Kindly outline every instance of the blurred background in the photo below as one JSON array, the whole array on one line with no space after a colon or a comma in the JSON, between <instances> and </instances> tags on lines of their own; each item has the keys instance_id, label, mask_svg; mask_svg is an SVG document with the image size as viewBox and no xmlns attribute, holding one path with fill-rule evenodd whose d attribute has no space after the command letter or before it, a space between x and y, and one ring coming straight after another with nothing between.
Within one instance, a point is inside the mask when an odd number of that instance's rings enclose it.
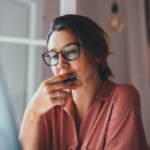
<instances>
[{"instance_id":1,"label":"blurred background","mask_svg":"<svg viewBox=\"0 0 150 150\"><path fill-rule=\"evenodd\" d=\"M51 68L45 65L41 56L47 50L46 45L46 37L51 23L53 19L61 15L68 14L77 14L87 16L99 24L110 37L112 42L111 51L116 53L108 58L108 64L112 70L115 76L114 82L121 83L131 83L137 88L140 94L141 98L142 118L148 142L150 145L150 96L149 98L150 90L149 84L150 74L149 68L150 62L150 50L149 46L150 42L150 0L59 0L0 0L0 65L4 78L5 83L12 108L18 131L19 132L24 112L27 105L35 92L43 80L47 79L53 76ZM116 22L111 20L114 15L119 15L122 19L122 26L117 29L112 30L111 26L115 26ZM116 3L118 7L118 11L112 9L112 4Z\"/></svg>"}]
</instances>

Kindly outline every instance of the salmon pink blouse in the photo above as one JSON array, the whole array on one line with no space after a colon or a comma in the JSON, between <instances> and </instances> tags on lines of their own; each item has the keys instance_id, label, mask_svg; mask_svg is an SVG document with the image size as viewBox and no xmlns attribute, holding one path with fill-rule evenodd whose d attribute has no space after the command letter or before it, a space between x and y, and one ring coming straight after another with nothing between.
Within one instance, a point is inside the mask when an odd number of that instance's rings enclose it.
<instances>
[{"instance_id":1,"label":"salmon pink blouse","mask_svg":"<svg viewBox=\"0 0 150 150\"><path fill-rule=\"evenodd\" d=\"M141 114L141 107L139 94L137 90L133 86L129 84L116 84L109 80L105 80L102 85L97 94L94 98L85 116L80 125L79 132L77 134L75 119L74 107L72 98L68 99L67 103L60 105L54 107L42 116L40 128L40 133L39 150L93 150L150 150L150 148L147 143L142 121Z\"/></svg>"}]
</instances>

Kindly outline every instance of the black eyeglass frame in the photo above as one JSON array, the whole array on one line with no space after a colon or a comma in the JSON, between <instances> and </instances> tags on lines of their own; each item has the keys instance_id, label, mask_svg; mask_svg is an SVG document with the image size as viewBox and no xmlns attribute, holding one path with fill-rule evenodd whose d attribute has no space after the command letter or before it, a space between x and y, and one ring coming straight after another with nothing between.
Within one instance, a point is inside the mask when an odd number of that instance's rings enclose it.
<instances>
[{"instance_id":1,"label":"black eyeglass frame","mask_svg":"<svg viewBox=\"0 0 150 150\"><path fill-rule=\"evenodd\" d=\"M80 51L79 46L82 44L78 43L72 43L66 46L59 52L52 51L54 52L58 54L59 57L59 53L61 53L64 59L68 60L66 61L71 61L77 59L80 55ZM78 51L79 51L78 57L77 57L74 59L69 59L62 54L62 52L65 48L66 47L71 46L72 45L76 45L78 47ZM45 61L44 56L44 55L50 53L48 52L52 52L50 51L43 53L42 56L43 59L46 64L46 65L50 66L54 66L58 64L59 62L59 58L58 56L58 60L56 64L52 65L50 65Z\"/></svg>"}]
</instances>

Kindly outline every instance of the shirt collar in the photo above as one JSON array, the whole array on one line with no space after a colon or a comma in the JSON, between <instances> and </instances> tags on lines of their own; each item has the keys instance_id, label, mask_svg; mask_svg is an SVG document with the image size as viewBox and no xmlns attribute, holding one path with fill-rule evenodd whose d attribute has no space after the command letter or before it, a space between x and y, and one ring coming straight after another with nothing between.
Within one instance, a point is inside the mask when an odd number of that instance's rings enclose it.
<instances>
[{"instance_id":1,"label":"shirt collar","mask_svg":"<svg viewBox=\"0 0 150 150\"><path fill-rule=\"evenodd\" d=\"M112 90L116 85L114 82L108 79L104 81L103 82L98 92L95 97L95 99L106 101L108 98L110 94L110 93Z\"/></svg>"},{"instance_id":2,"label":"shirt collar","mask_svg":"<svg viewBox=\"0 0 150 150\"><path fill-rule=\"evenodd\" d=\"M69 92L71 95L71 97L67 99L69 101L65 102L67 103L61 104L61 106L66 112L72 116L73 120L75 120L74 107L74 103L73 102L71 90L65 89L65 91Z\"/></svg>"},{"instance_id":3,"label":"shirt collar","mask_svg":"<svg viewBox=\"0 0 150 150\"><path fill-rule=\"evenodd\" d=\"M108 79L104 81L103 82L101 86L94 99L106 101L108 98L110 94L110 93L116 85L114 82ZM64 107L62 108L69 111L70 113L72 109L74 109L72 97L72 95L71 98L68 98L68 101L60 106ZM65 90L67 91L71 94L71 90Z\"/></svg>"},{"instance_id":4,"label":"shirt collar","mask_svg":"<svg viewBox=\"0 0 150 150\"><path fill-rule=\"evenodd\" d=\"M103 82L99 90L93 100L93 101L95 100L99 100L106 101L109 97L110 94L114 88L117 84L116 84L112 81L108 79L104 81ZM73 101L72 96L71 96L66 103L62 104L61 105L61 106L71 117L75 122L74 104ZM68 90L64 89L67 91L71 94L71 90Z\"/></svg>"}]
</instances>

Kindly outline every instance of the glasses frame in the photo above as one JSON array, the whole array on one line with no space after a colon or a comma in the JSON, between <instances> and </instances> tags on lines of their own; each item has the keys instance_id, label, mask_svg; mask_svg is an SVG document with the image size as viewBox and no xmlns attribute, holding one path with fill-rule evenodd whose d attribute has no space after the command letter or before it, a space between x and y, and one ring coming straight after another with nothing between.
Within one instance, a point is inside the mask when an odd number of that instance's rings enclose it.
<instances>
[{"instance_id":1,"label":"glasses frame","mask_svg":"<svg viewBox=\"0 0 150 150\"><path fill-rule=\"evenodd\" d=\"M59 57L59 53L61 53L61 54L65 60L66 58L67 61L71 61L77 59L80 55L80 51L79 46L82 44L78 43L72 43L66 46L59 52L56 52ZM77 58L73 59L69 59L62 54L62 52L65 48L66 47L67 47L72 45L76 45L78 48L79 53ZM46 65L50 66L54 66L58 64L59 62L59 58L58 56L58 60L56 64L53 65L49 65L46 61L45 62L44 55L49 53L50 51L43 53L42 56L43 59L46 64ZM54 50L53 52L55 52Z\"/></svg>"}]
</instances>

